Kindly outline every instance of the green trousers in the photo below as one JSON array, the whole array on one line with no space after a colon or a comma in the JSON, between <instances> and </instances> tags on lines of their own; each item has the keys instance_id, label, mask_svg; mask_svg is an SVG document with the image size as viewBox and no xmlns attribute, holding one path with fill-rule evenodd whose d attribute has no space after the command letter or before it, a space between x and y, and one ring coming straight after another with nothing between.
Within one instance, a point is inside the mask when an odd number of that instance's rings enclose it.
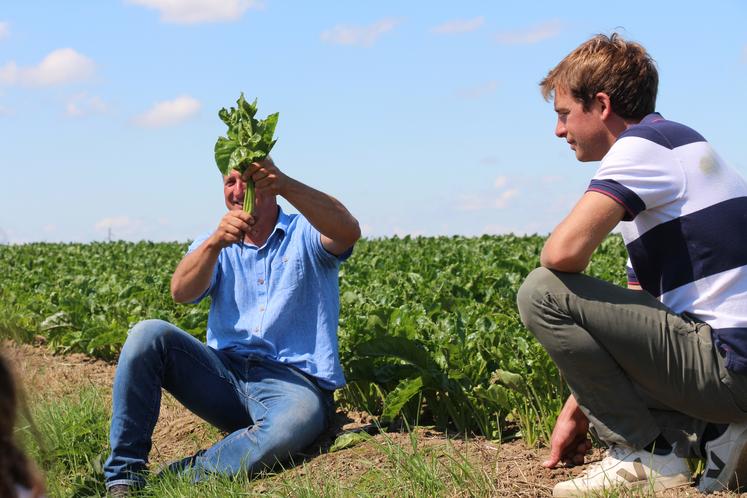
<instances>
[{"instance_id":1,"label":"green trousers","mask_svg":"<svg viewBox=\"0 0 747 498\"><path fill-rule=\"evenodd\" d=\"M558 272L539 267L529 275L519 290L517 300L522 321L548 352L566 380L582 411L586 414L599 438L609 444L623 444L641 449L661 434L677 447L678 453L699 455L697 440L708 422L723 423L747 421L747 376L734 373L725 368L723 358L711 340L711 326L685 314L676 314L646 292L626 289L585 275Z\"/></svg>"}]
</instances>

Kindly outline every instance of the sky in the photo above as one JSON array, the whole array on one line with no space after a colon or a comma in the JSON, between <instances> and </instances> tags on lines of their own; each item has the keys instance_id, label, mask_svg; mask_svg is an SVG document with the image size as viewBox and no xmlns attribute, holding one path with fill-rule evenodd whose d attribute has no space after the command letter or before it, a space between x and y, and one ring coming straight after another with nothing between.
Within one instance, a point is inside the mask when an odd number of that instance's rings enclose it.
<instances>
[{"instance_id":1,"label":"sky","mask_svg":"<svg viewBox=\"0 0 747 498\"><path fill-rule=\"evenodd\" d=\"M577 0L572 9L559 2L438 1L312 2L269 0L100 0L94 1L6 0L0 4L0 243L124 240L188 241L215 228L225 211L220 176L213 157L214 141L226 131L216 112L235 103L240 93L258 99L259 117L279 111L273 160L285 174L339 198L360 222L365 237L549 233L582 194L599 163L578 163L565 141L554 137L555 113L539 92L538 82L570 51L594 34L617 32L644 45L656 61L661 75L657 108L665 117L692 126L705 136L727 161L747 176L747 2L736 0L661 2L630 0L621 5ZM281 201L287 212L296 209Z\"/></svg>"}]
</instances>

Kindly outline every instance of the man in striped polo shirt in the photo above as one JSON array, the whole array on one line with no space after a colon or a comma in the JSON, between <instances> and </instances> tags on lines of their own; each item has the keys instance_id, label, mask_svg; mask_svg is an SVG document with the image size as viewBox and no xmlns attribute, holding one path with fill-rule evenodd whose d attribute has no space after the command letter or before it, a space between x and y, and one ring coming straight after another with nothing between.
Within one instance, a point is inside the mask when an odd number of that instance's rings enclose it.
<instances>
[{"instance_id":1,"label":"man in striped polo shirt","mask_svg":"<svg viewBox=\"0 0 747 498\"><path fill-rule=\"evenodd\" d=\"M597 436L609 446L606 457L577 478L556 484L553 496L574 496L621 486L660 490L689 483L692 479L685 457L696 455L707 459L697 487L706 493L747 483L747 225L747 182L724 162L700 134L655 112L658 76L655 64L642 46L615 35L596 35L565 57L540 84L545 99L553 99L557 118L556 135L569 143L579 161L602 161L585 194L547 240L541 255L541 267L531 273L518 292L520 316L559 367L572 393L559 415L552 437L550 458L542 465L553 468L560 462L580 465L591 446L587 434L590 424ZM628 251L629 290L581 274L595 249L618 223Z\"/></svg>"}]
</instances>

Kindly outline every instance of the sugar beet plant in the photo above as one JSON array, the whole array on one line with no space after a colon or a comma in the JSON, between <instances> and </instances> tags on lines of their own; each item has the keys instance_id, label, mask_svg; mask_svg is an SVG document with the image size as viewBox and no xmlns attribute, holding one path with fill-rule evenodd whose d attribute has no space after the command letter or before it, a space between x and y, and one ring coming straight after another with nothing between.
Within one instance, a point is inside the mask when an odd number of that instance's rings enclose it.
<instances>
[{"instance_id":1,"label":"sugar beet plant","mask_svg":"<svg viewBox=\"0 0 747 498\"><path fill-rule=\"evenodd\" d=\"M228 126L227 137L219 137L214 148L216 164L223 175L228 175L233 169L242 174L251 163L261 161L266 158L276 142L273 138L279 115L275 113L268 116L263 120L256 119L257 107L257 99L252 103L247 102L241 92L236 108L222 109L218 112L220 119ZM250 179L247 183L247 188L244 199L243 211L254 212L254 182Z\"/></svg>"},{"instance_id":2,"label":"sugar beet plant","mask_svg":"<svg viewBox=\"0 0 747 498\"><path fill-rule=\"evenodd\" d=\"M342 361L349 385L337 395L341 403L377 414L385 424L401 417L449 429L498 437L510 426L518 426L529 443L548 434L556 411L566 394L556 371L545 353L520 322L514 299L520 283L537 264L543 237L486 236L478 238L394 238L359 242L352 257L342 266L340 279L341 307L339 339ZM184 252L186 244L185 243L36 244L0 247L0 335L12 333L28 340L41 335L53 347L110 358L118 354L129 327L144 318L164 318L203 339L208 305L174 305L169 292L170 275ZM624 247L619 236L607 238L595 255L588 273L623 284Z\"/></svg>"},{"instance_id":3,"label":"sugar beet plant","mask_svg":"<svg viewBox=\"0 0 747 498\"><path fill-rule=\"evenodd\" d=\"M19 246L0 246L0 269L3 275L0 285L0 338L11 335L28 341L39 337L58 350L83 352L97 357L114 358L123 345L128 328L144 318L159 318L170 321L199 337L204 337L208 303L197 306L176 306L170 296L170 278L177 263L186 250L186 243L136 243L116 242L84 244L31 244Z\"/></svg>"}]
</instances>

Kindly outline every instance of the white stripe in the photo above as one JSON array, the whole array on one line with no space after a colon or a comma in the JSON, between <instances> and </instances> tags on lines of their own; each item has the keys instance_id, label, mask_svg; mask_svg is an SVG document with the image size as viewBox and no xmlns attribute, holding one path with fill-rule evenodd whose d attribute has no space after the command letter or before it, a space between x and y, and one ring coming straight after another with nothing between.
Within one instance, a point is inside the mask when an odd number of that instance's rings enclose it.
<instances>
[{"instance_id":1,"label":"white stripe","mask_svg":"<svg viewBox=\"0 0 747 498\"><path fill-rule=\"evenodd\" d=\"M743 266L700 279L672 290L662 295L659 299L674 311L678 313L688 311L715 328L747 327L747 266Z\"/></svg>"},{"instance_id":2,"label":"white stripe","mask_svg":"<svg viewBox=\"0 0 747 498\"><path fill-rule=\"evenodd\" d=\"M647 178L650 182L621 180L613 178L632 190L647 204L647 210L643 211L633 222L626 222L621 225L621 230L627 242L633 240L660 224L704 209L714 204L737 197L747 196L747 184L738 172L726 164L707 143L699 142L680 147L674 150L678 165L674 167L669 160L670 167L683 169L684 177L684 184L687 194L673 198L661 205L649 210L651 199L649 189L658 188L653 186L654 182L666 181L663 176L651 176L650 172ZM667 150L659 145L659 149Z\"/></svg>"}]
</instances>

